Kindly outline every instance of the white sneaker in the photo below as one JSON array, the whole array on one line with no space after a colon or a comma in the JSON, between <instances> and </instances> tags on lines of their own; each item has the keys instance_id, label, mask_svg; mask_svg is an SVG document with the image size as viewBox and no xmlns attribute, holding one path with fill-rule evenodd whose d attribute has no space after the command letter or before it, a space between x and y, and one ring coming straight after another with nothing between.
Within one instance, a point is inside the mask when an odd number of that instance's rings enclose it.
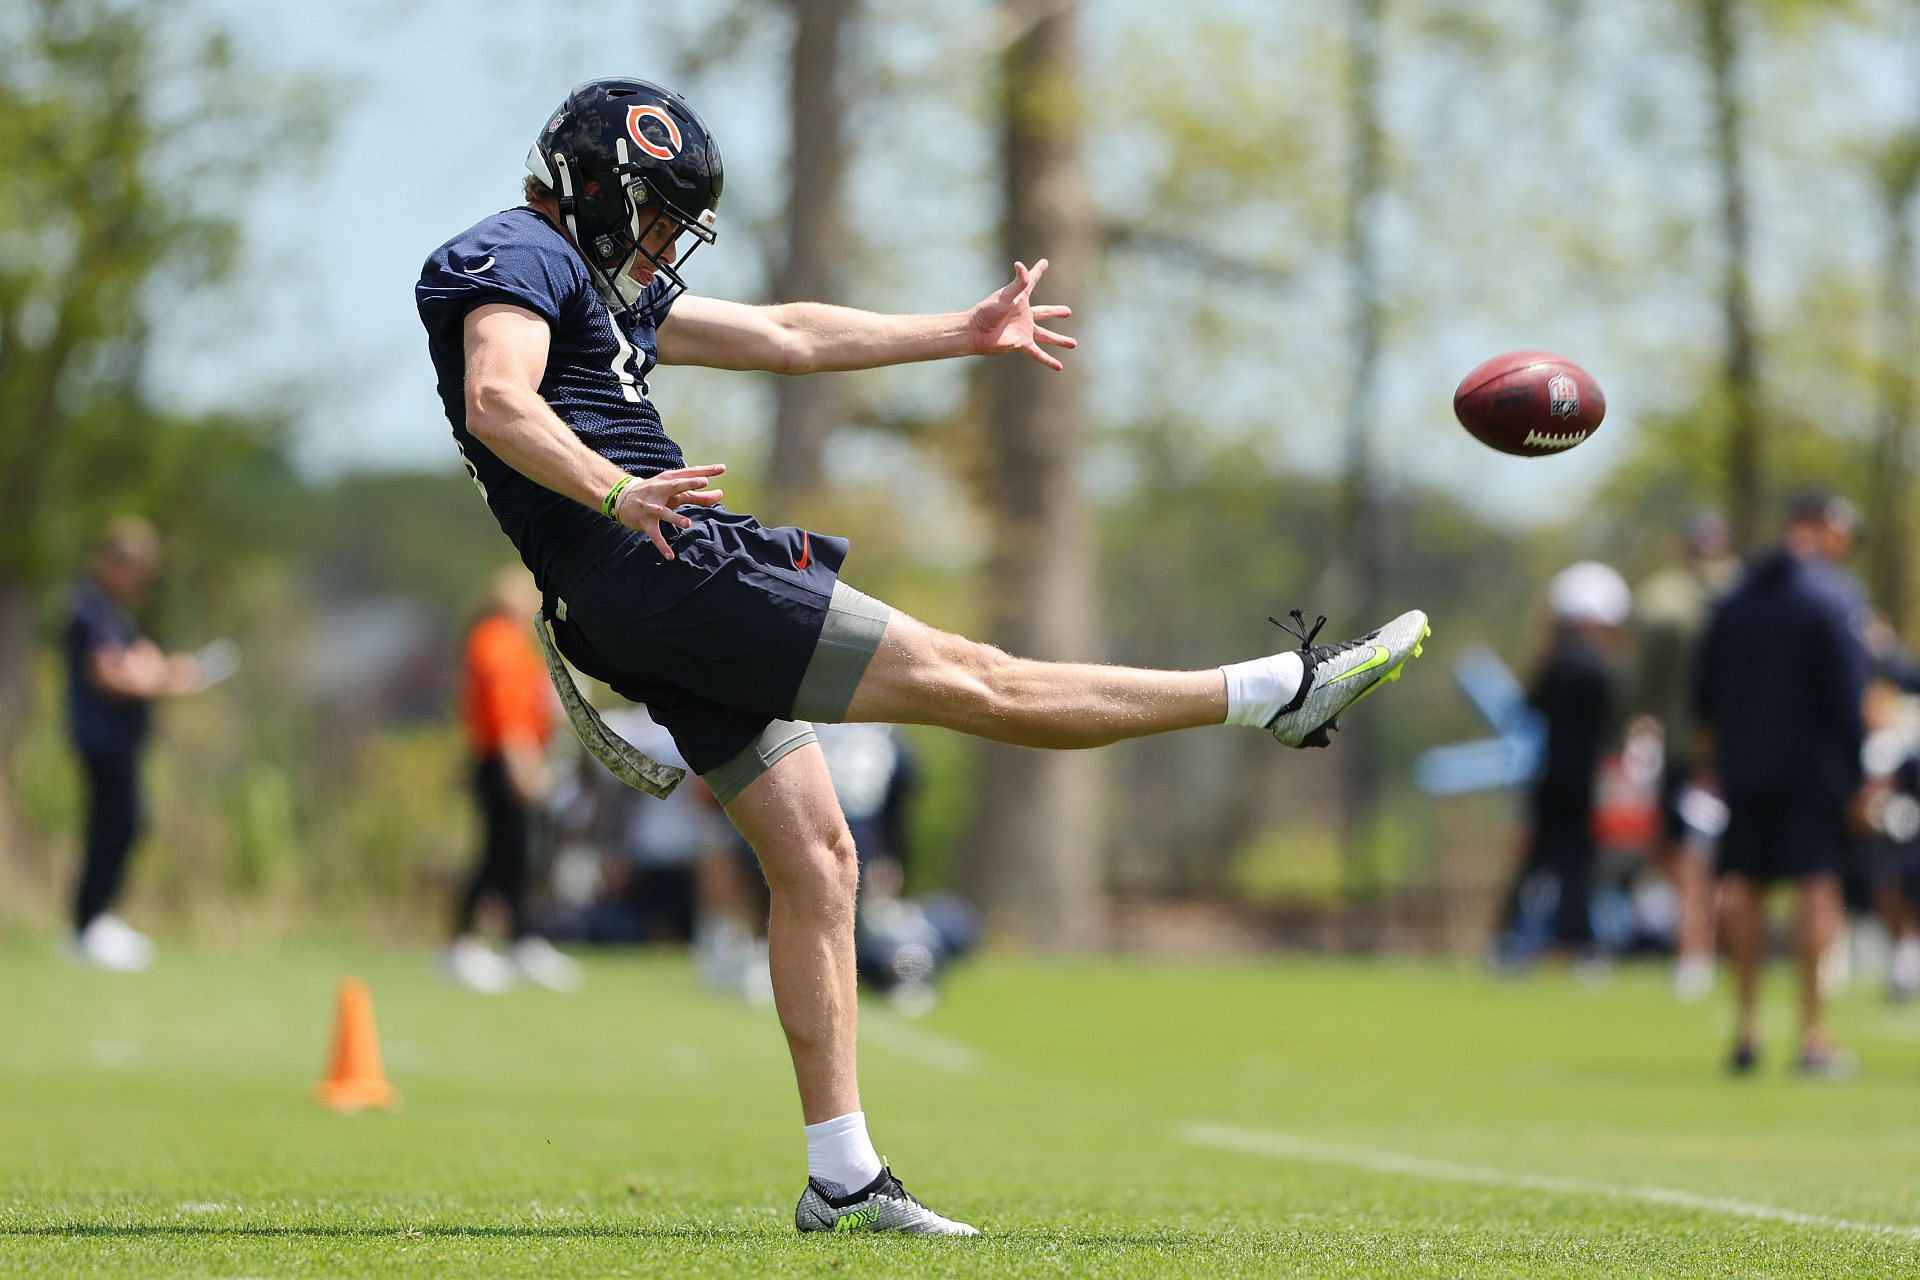
<instances>
[{"instance_id":1,"label":"white sneaker","mask_svg":"<svg viewBox=\"0 0 1920 1280\"><path fill-rule=\"evenodd\" d=\"M1816 974L1820 995L1827 1000L1835 999L1849 988L1852 976L1851 955L1848 936L1844 932L1834 940L1820 957L1816 967Z\"/></svg>"},{"instance_id":2,"label":"white sneaker","mask_svg":"<svg viewBox=\"0 0 1920 1280\"><path fill-rule=\"evenodd\" d=\"M72 947L75 960L105 970L123 972L144 972L152 966L154 948L151 940L111 913L102 913L91 921L85 930L74 937Z\"/></svg>"},{"instance_id":3,"label":"white sneaker","mask_svg":"<svg viewBox=\"0 0 1920 1280\"><path fill-rule=\"evenodd\" d=\"M1891 959L1889 977L1889 991L1893 999L1902 1001L1910 999L1920 990L1920 937L1906 936L1895 946Z\"/></svg>"},{"instance_id":4,"label":"white sneaker","mask_svg":"<svg viewBox=\"0 0 1920 1280\"><path fill-rule=\"evenodd\" d=\"M695 969L702 983L710 988L728 990L736 986L743 963L743 956L752 943L751 933L735 919L719 915L704 915L696 921L693 932L692 953Z\"/></svg>"},{"instance_id":5,"label":"white sneaker","mask_svg":"<svg viewBox=\"0 0 1920 1280\"><path fill-rule=\"evenodd\" d=\"M739 993L749 1006L758 1009L773 1008L775 998L771 976L768 944L764 940L756 939L753 943L740 977Z\"/></svg>"},{"instance_id":6,"label":"white sneaker","mask_svg":"<svg viewBox=\"0 0 1920 1280\"><path fill-rule=\"evenodd\" d=\"M471 990L485 994L500 994L510 989L516 982L516 971L513 964L495 952L481 939L472 935L463 935L452 943L442 955L442 970L448 978Z\"/></svg>"},{"instance_id":7,"label":"white sneaker","mask_svg":"<svg viewBox=\"0 0 1920 1280\"><path fill-rule=\"evenodd\" d=\"M557 992L576 992L582 984L583 976L581 966L574 960L553 947L544 937L527 936L514 945L512 959L521 976L536 985Z\"/></svg>"},{"instance_id":8,"label":"white sneaker","mask_svg":"<svg viewBox=\"0 0 1920 1280\"><path fill-rule=\"evenodd\" d=\"M696 970L704 984L711 988L739 996L755 1008L772 1006L773 1000L767 945L764 940L758 939L741 923L728 917L710 916L696 923L693 951Z\"/></svg>"},{"instance_id":9,"label":"white sneaker","mask_svg":"<svg viewBox=\"0 0 1920 1280\"><path fill-rule=\"evenodd\" d=\"M1681 1003L1696 1003L1710 994L1715 980L1715 963L1712 955L1688 955L1677 959L1673 973L1673 988L1675 996Z\"/></svg>"}]
</instances>

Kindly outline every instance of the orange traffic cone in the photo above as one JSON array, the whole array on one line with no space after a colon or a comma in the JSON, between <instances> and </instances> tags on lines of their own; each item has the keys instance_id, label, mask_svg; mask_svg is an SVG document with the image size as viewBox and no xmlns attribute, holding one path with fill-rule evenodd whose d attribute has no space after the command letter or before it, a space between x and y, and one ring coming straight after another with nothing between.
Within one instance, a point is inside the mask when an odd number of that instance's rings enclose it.
<instances>
[{"instance_id":1,"label":"orange traffic cone","mask_svg":"<svg viewBox=\"0 0 1920 1280\"><path fill-rule=\"evenodd\" d=\"M329 1067L323 1081L315 1087L315 1099L322 1105L338 1111L355 1111L373 1107L396 1108L400 1102L399 1092L385 1079L379 1051L370 995L365 984L355 977L343 978L338 992L335 1034Z\"/></svg>"}]
</instances>

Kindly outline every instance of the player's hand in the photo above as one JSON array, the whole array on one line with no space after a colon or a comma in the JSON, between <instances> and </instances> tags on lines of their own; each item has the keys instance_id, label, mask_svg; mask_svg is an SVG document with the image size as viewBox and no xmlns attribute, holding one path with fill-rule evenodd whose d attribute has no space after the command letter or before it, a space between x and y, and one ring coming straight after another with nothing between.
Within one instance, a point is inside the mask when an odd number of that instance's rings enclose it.
<instances>
[{"instance_id":1,"label":"player's hand","mask_svg":"<svg viewBox=\"0 0 1920 1280\"><path fill-rule=\"evenodd\" d=\"M170 683L172 676L168 656L150 639L138 636L121 649L111 651L106 661L110 663L113 679L109 689L119 697L147 699L165 696L171 693Z\"/></svg>"},{"instance_id":2,"label":"player's hand","mask_svg":"<svg viewBox=\"0 0 1920 1280\"><path fill-rule=\"evenodd\" d=\"M1071 316L1071 308L1063 305L1032 305L1032 290L1050 266L1044 257L1030 270L1022 263L1016 262L1014 280L970 309L968 320L975 355L1001 355L1021 351L1056 372L1063 368L1062 363L1042 346L1075 349L1076 339L1050 330L1039 323Z\"/></svg>"},{"instance_id":3,"label":"player's hand","mask_svg":"<svg viewBox=\"0 0 1920 1280\"><path fill-rule=\"evenodd\" d=\"M189 654L170 655L166 659L166 670L162 691L165 696L184 697L200 692L208 683L197 658Z\"/></svg>"},{"instance_id":4,"label":"player's hand","mask_svg":"<svg viewBox=\"0 0 1920 1280\"><path fill-rule=\"evenodd\" d=\"M645 534L665 559L672 561L675 557L662 532L663 525L685 528L692 526L691 518L675 510L682 505L711 506L721 502L723 490L708 488L709 481L726 470L725 464L711 464L659 472L653 477L632 483L621 493L614 514L616 520L625 527Z\"/></svg>"}]
</instances>

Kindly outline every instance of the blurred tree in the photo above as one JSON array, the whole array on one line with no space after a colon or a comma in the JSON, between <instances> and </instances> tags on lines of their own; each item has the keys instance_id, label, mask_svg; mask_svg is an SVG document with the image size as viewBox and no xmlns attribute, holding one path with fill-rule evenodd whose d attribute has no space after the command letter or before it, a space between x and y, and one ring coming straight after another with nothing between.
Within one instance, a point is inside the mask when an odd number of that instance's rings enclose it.
<instances>
[{"instance_id":1,"label":"blurred tree","mask_svg":"<svg viewBox=\"0 0 1920 1280\"><path fill-rule=\"evenodd\" d=\"M789 187L787 200L785 257L773 276L773 300L838 300L843 289L846 242L842 213L846 152L845 132L847 104L842 67L847 28L858 11L857 0L781 0L795 22L789 57ZM779 378L768 472L771 496L777 509L793 513L817 495L825 480L824 457L829 434L844 418L845 403L838 378Z\"/></svg>"},{"instance_id":2,"label":"blurred tree","mask_svg":"<svg viewBox=\"0 0 1920 1280\"><path fill-rule=\"evenodd\" d=\"M235 262L235 216L221 199L272 150L265 142L298 120L311 127L318 115L298 84L255 92L220 32L196 26L191 7L170 7L164 17L109 0L0 0L6 54L0 63L0 169L0 374L0 581L0 839L17 838L10 802L11 764L29 708L40 594L77 560L76 552L109 509L155 507L163 480L179 474L177 445L201 427L156 403L148 374L155 308L222 278Z\"/></svg>"},{"instance_id":3,"label":"blurred tree","mask_svg":"<svg viewBox=\"0 0 1920 1280\"><path fill-rule=\"evenodd\" d=\"M990 549L984 581L988 639L1011 652L1046 659L1085 661L1097 657L1099 629L1092 579L1092 535L1080 485L1081 373L1054 374L1026 358L1008 357L984 365L986 455L977 477L990 526ZM963 885L997 923L1044 947L1080 947L1095 941L1101 929L1100 762L1095 752L1030 752L996 744L982 744L974 818L957 857ZM1004 259L1049 257L1048 296L1075 300L1092 275L1095 224L1080 165L1081 104L1076 73L1079 11L1073 0L1002 0L999 16L1008 36L1003 59L1002 167L1006 203L1002 236Z\"/></svg>"},{"instance_id":4,"label":"blurred tree","mask_svg":"<svg viewBox=\"0 0 1920 1280\"><path fill-rule=\"evenodd\" d=\"M1369 626L1379 606L1386 541L1374 454L1384 311L1374 225L1383 196L1384 142L1380 117L1382 0L1352 0L1348 7L1347 58L1348 173L1345 228L1350 358L1345 453L1340 506L1340 539L1332 563L1342 581L1332 598L1341 614ZM1370 824L1380 792L1380 764L1370 718L1357 718L1341 733L1341 827L1345 890L1350 905L1360 905L1375 889Z\"/></svg>"},{"instance_id":5,"label":"blurred tree","mask_svg":"<svg viewBox=\"0 0 1920 1280\"><path fill-rule=\"evenodd\" d=\"M1726 506L1736 545L1748 548L1759 534L1765 491L1765 438L1760 383L1760 360L1751 302L1748 182L1743 146L1744 124L1740 83L1745 70L1742 0L1702 0L1698 12L1713 109L1715 166L1719 188L1719 227L1723 257L1719 299L1725 330L1723 374L1728 405L1724 446Z\"/></svg>"},{"instance_id":6,"label":"blurred tree","mask_svg":"<svg viewBox=\"0 0 1920 1280\"><path fill-rule=\"evenodd\" d=\"M1883 148L1876 165L1884 224L1885 245L1881 268L1880 410L1874 460L1867 497L1869 585L1878 606L1899 628L1909 625L1911 618L1911 549L1913 524L1909 511L1914 466L1912 361L1915 349L1914 219L1920 200L1920 119L1914 121Z\"/></svg>"}]
</instances>

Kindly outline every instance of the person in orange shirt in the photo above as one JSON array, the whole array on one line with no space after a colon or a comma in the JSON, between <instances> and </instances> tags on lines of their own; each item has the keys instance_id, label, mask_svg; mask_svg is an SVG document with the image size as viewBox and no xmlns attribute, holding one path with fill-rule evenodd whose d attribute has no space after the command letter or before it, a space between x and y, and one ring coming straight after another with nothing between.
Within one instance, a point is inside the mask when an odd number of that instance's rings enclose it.
<instances>
[{"instance_id":1,"label":"person in orange shirt","mask_svg":"<svg viewBox=\"0 0 1920 1280\"><path fill-rule=\"evenodd\" d=\"M579 966L532 929L525 906L526 880L531 851L533 807L548 793L550 781L545 752L555 721L552 690L531 633L531 620L540 600L532 579L517 566L498 571L491 580L484 610L467 635L463 659L461 710L470 750L475 758L474 787L482 823L481 854L457 906L453 941L445 957L447 974L464 985L490 993L505 990L519 977L553 989L570 990L579 985ZM505 910L511 943L511 961L492 950L475 930L478 905L491 894Z\"/></svg>"}]
</instances>

